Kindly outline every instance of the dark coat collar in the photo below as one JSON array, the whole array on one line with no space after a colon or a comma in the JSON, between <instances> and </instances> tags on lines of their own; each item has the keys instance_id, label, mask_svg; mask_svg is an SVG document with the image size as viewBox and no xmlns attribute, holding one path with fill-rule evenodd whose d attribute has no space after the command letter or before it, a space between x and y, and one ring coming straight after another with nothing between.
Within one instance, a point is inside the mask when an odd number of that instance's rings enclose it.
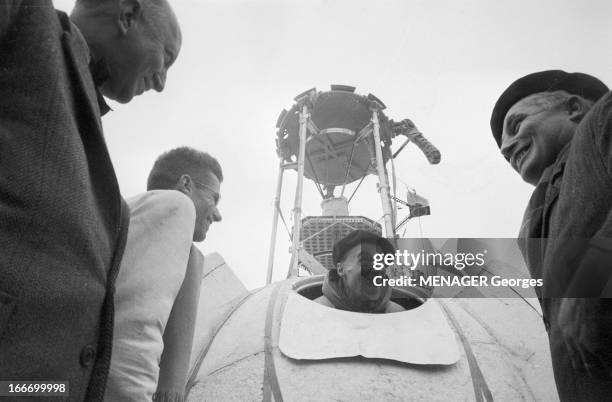
<instances>
[{"instance_id":1,"label":"dark coat collar","mask_svg":"<svg viewBox=\"0 0 612 402\"><path fill-rule=\"evenodd\" d=\"M108 105L105 100L100 90L101 85L108 79L110 75L108 66L105 60L101 59L97 61L94 60L93 56L91 56L89 66L94 84L96 88L96 93L101 115L103 116L107 113L112 110Z\"/></svg>"},{"instance_id":2,"label":"dark coat collar","mask_svg":"<svg viewBox=\"0 0 612 402\"><path fill-rule=\"evenodd\" d=\"M99 88L109 77L109 70L105 60L94 61L93 57L90 55L89 67L96 92L97 101L101 116L103 116L111 110L112 110L106 102ZM72 24L67 14L58 10L57 12L58 18L62 26L63 30L71 36L75 35Z\"/></svg>"}]
</instances>

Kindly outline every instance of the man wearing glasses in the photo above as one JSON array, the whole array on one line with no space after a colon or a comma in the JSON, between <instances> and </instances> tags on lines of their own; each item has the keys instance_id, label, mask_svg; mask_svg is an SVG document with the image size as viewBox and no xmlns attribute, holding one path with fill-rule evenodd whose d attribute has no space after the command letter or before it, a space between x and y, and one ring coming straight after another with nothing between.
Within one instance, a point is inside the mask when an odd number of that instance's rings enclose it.
<instances>
[{"instance_id":1,"label":"man wearing glasses","mask_svg":"<svg viewBox=\"0 0 612 402\"><path fill-rule=\"evenodd\" d=\"M121 400L145 400L168 401L183 400L193 339L203 265L203 255L192 243L203 241L211 224L222 220L218 208L220 184L223 179L221 168L217 160L206 153L187 147L181 147L162 154L156 161L149 175L146 192L128 200L130 208L130 228L124 257L116 283L113 351L105 399L110 401Z\"/></svg>"},{"instance_id":2,"label":"man wearing glasses","mask_svg":"<svg viewBox=\"0 0 612 402\"><path fill-rule=\"evenodd\" d=\"M203 241L210 226L214 222L221 221L221 216L217 207L219 199L220 184L223 179L221 168L217 160L206 153L187 147L181 147L162 154L156 161L148 179L147 190L172 189L180 191L191 199L195 207L196 213L196 219L193 237L194 243Z\"/></svg>"}]
</instances>

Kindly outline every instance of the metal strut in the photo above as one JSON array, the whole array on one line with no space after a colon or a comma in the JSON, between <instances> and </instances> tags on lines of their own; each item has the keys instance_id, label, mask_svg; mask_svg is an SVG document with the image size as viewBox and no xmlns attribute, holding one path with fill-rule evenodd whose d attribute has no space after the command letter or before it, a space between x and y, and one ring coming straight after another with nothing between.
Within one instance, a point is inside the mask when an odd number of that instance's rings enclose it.
<instances>
[{"instance_id":1,"label":"metal strut","mask_svg":"<svg viewBox=\"0 0 612 402\"><path fill-rule=\"evenodd\" d=\"M396 237L393 222L389 192L389 187L383 159L380 135L380 125L378 115L378 108L372 106L372 118L373 130L374 144L376 159L376 164L379 180L378 189L380 194L383 212L383 216L385 229L385 236L392 238Z\"/></svg>"},{"instance_id":2,"label":"metal strut","mask_svg":"<svg viewBox=\"0 0 612 402\"><path fill-rule=\"evenodd\" d=\"M278 174L276 192L274 202L274 208L272 229L269 252L268 259L268 268L266 278L266 284L270 284L272 276L273 270L275 249L276 243L276 238L278 223L278 219L280 211L280 195L282 187L283 171L284 173L283 164L283 160L281 156L279 165L279 169Z\"/></svg>"},{"instance_id":3,"label":"metal strut","mask_svg":"<svg viewBox=\"0 0 612 402\"><path fill-rule=\"evenodd\" d=\"M292 255L287 276L289 278L298 275L298 260L299 238L301 226L301 211L303 188L306 134L309 117L309 111L305 100L302 105L302 109L300 113L299 122L299 148L297 162L297 183L294 203L293 216L293 227L292 250Z\"/></svg>"}]
</instances>

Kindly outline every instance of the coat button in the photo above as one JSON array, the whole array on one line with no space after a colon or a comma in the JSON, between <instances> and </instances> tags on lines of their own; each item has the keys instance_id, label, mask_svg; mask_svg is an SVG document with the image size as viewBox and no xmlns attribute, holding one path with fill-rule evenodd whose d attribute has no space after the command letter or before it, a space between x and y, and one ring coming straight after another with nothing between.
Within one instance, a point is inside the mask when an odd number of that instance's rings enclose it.
<instances>
[{"instance_id":1,"label":"coat button","mask_svg":"<svg viewBox=\"0 0 612 402\"><path fill-rule=\"evenodd\" d=\"M80 362L83 367L88 367L92 365L95 359L96 352L94 347L87 345L82 350L80 356Z\"/></svg>"}]
</instances>

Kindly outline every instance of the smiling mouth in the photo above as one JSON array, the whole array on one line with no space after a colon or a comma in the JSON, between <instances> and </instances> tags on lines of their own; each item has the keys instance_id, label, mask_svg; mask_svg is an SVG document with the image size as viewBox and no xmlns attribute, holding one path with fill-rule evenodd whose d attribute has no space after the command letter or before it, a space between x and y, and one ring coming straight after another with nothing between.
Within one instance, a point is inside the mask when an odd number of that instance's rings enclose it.
<instances>
[{"instance_id":1,"label":"smiling mouth","mask_svg":"<svg viewBox=\"0 0 612 402\"><path fill-rule=\"evenodd\" d=\"M362 295L366 297L363 297L370 300L376 300L380 297L381 293L381 288L370 284L371 285L364 287L366 288L362 288Z\"/></svg>"},{"instance_id":2,"label":"smiling mouth","mask_svg":"<svg viewBox=\"0 0 612 402\"><path fill-rule=\"evenodd\" d=\"M514 164L517 170L520 170L521 166L521 164L530 150L531 146L532 145L528 145L515 154L514 159Z\"/></svg>"}]
</instances>

